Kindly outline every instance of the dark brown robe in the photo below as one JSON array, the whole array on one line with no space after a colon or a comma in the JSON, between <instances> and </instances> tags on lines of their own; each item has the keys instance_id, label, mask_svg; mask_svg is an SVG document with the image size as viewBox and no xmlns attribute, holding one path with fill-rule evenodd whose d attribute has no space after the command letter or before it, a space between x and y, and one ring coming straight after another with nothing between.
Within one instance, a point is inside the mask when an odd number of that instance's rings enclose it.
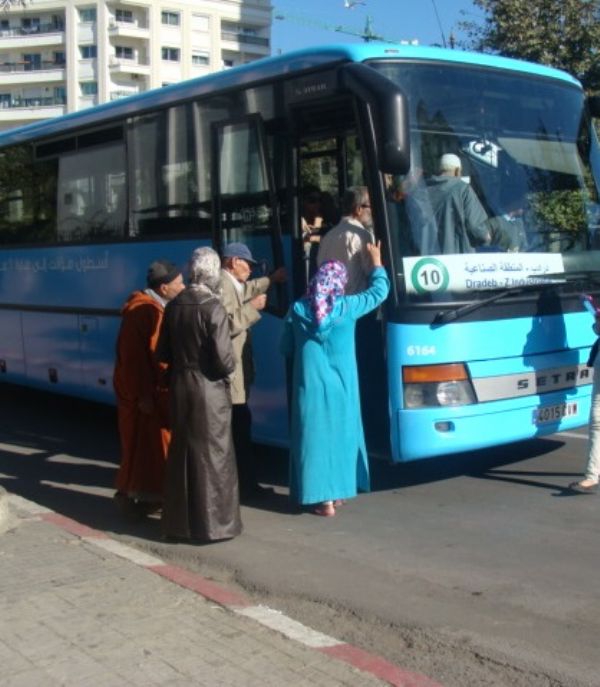
<instances>
[{"instance_id":1,"label":"dark brown robe","mask_svg":"<svg viewBox=\"0 0 600 687\"><path fill-rule=\"evenodd\" d=\"M235 368L227 314L217 297L189 287L166 306L157 350L158 358L169 365L169 395L172 435L167 462L165 497L162 522L164 534L171 537L210 541L232 538L241 532L237 473L231 433L231 396L228 377Z\"/></svg>"}]
</instances>

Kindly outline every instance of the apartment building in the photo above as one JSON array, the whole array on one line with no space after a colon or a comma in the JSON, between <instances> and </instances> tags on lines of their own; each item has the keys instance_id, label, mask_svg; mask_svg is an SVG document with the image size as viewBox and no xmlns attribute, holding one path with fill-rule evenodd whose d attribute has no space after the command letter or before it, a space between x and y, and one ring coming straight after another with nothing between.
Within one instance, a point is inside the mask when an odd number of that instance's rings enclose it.
<instances>
[{"instance_id":1,"label":"apartment building","mask_svg":"<svg viewBox=\"0 0 600 687\"><path fill-rule=\"evenodd\" d=\"M271 6L269 0L138 0L129 2L70 0L30 0L25 7L15 6L0 14L0 130L76 111L101 103L249 62L270 55Z\"/></svg>"}]
</instances>

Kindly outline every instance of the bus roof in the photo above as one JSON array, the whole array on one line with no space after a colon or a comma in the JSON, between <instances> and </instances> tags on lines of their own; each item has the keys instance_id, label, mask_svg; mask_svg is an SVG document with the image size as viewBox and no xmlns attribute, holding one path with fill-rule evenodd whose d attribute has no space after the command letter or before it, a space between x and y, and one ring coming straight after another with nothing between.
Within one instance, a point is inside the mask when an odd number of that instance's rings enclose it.
<instances>
[{"instance_id":1,"label":"bus roof","mask_svg":"<svg viewBox=\"0 0 600 687\"><path fill-rule=\"evenodd\" d=\"M581 87L578 81L566 72L538 64L486 54L430 47L371 42L366 43L331 45L294 51L279 56L260 59L244 65L145 92L58 117L0 132L0 146L9 145L40 137L55 136L83 126L92 126L108 120L140 114L144 111L168 105L183 99L204 95L217 90L225 90L239 86L248 86L255 83L320 67L346 62L359 62L377 58L460 63L465 65L489 67L562 80L572 85Z\"/></svg>"}]
</instances>

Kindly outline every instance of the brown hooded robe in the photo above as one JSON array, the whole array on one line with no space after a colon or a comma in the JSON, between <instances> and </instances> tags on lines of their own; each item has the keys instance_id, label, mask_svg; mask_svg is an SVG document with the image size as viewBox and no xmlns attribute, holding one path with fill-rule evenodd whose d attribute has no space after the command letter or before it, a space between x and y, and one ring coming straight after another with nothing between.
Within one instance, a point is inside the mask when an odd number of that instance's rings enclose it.
<instances>
[{"instance_id":1,"label":"brown hooded robe","mask_svg":"<svg viewBox=\"0 0 600 687\"><path fill-rule=\"evenodd\" d=\"M116 395L121 449L121 461L116 480L116 489L131 497L153 502L162 501L166 457L169 443L167 389L161 382L165 369L156 360L155 353L163 312L162 305L149 295L141 291L135 291L122 308L122 321L117 341L115 370L113 380ZM138 402L143 397L152 399L154 407L150 414L139 411Z\"/></svg>"}]
</instances>

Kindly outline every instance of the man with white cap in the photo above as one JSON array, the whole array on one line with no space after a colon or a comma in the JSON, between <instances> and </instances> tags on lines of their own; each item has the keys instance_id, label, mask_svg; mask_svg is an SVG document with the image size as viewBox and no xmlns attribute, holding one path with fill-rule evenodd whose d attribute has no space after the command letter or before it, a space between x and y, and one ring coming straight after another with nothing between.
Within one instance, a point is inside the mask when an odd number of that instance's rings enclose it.
<instances>
[{"instance_id":1,"label":"man with white cap","mask_svg":"<svg viewBox=\"0 0 600 687\"><path fill-rule=\"evenodd\" d=\"M470 185L461 179L462 165L460 158L454 154L448 153L441 156L439 163L439 174L431 178L427 183L432 209L437 222L440 247L443 254L449 254L473 252L476 246L489 244L491 240L488 217L476 194Z\"/></svg>"},{"instance_id":2,"label":"man with white cap","mask_svg":"<svg viewBox=\"0 0 600 687\"><path fill-rule=\"evenodd\" d=\"M221 286L222 290L221 296L223 305L228 314L236 367L231 380L232 408L232 431L237 463L241 499L247 500L268 495L271 491L258 484L256 461L252 447L251 432L252 417L248 402L250 387L254 379L254 363L252 353L250 328L261 318L260 312L266 307L267 299L266 293L272 282L285 282L286 276L284 268L279 268L269 276L250 279L252 268L256 263L248 247L244 243L234 242L225 246L222 255Z\"/></svg>"}]
</instances>

